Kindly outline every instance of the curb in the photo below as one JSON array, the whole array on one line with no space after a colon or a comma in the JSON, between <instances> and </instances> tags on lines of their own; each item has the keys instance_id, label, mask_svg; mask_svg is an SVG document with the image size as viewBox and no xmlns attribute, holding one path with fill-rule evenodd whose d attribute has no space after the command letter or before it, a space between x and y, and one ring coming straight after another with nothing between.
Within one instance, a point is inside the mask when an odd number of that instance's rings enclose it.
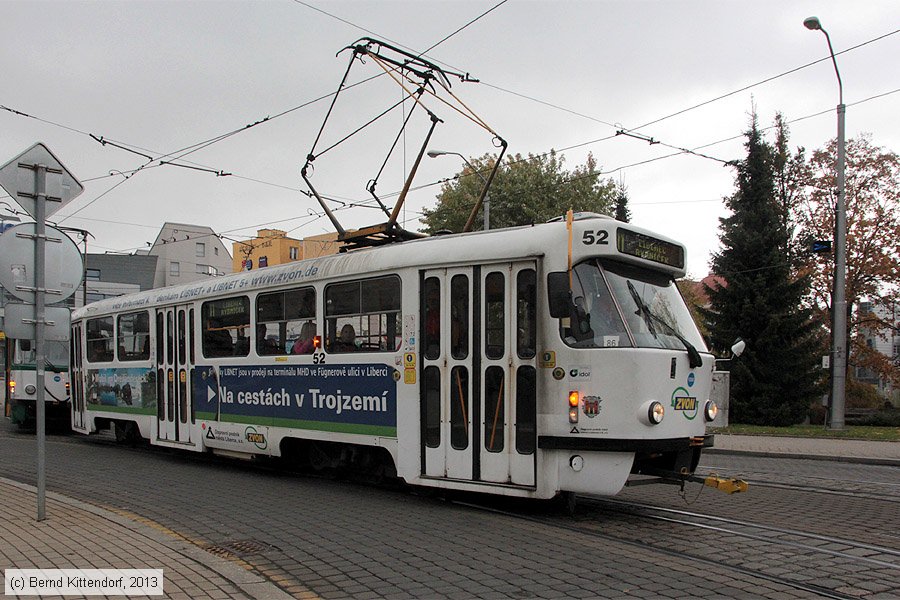
<instances>
[{"instance_id":1,"label":"curb","mask_svg":"<svg viewBox=\"0 0 900 600\"><path fill-rule=\"evenodd\" d=\"M157 542L176 552L190 561L197 563L214 572L239 589L250 598L261 600L290 600L294 597L266 579L226 560L211 555L200 548L185 541L174 539L170 536L149 526L132 520L106 509L50 491L46 491L46 497L60 503L92 514L117 524L134 533ZM0 482L22 490L36 493L36 487L13 480L0 477Z\"/></svg>"},{"instance_id":2,"label":"curb","mask_svg":"<svg viewBox=\"0 0 900 600\"><path fill-rule=\"evenodd\" d=\"M900 459L886 458L862 457L819 455L761 451L749 451L717 448L716 447L703 449L703 455L711 454L740 455L758 457L825 461L883 466L889 466L900 467Z\"/></svg>"}]
</instances>

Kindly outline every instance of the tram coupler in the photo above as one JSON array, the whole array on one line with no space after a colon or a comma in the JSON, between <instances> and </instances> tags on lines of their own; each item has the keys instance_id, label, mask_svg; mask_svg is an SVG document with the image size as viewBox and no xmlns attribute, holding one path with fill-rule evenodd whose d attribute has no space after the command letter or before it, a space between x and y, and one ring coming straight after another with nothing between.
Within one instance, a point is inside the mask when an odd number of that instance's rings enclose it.
<instances>
[{"instance_id":1,"label":"tram coupler","mask_svg":"<svg viewBox=\"0 0 900 600\"><path fill-rule=\"evenodd\" d=\"M686 476L686 479L693 482L702 483L706 486L722 491L728 494L738 493L747 491L749 486L746 481L736 478L731 478L721 477L715 474L711 474L705 477L694 475Z\"/></svg>"}]
</instances>

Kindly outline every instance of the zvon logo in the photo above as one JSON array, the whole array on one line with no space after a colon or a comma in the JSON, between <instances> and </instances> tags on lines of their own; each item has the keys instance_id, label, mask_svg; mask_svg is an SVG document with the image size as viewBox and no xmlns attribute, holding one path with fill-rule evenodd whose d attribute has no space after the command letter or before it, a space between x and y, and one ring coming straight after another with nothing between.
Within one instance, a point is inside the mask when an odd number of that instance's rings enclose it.
<instances>
[{"instance_id":1,"label":"zvon logo","mask_svg":"<svg viewBox=\"0 0 900 600\"><path fill-rule=\"evenodd\" d=\"M254 427L250 426L245 431L245 436L248 442L252 443L259 449L264 450L267 446L267 442L264 434L257 432Z\"/></svg>"}]
</instances>

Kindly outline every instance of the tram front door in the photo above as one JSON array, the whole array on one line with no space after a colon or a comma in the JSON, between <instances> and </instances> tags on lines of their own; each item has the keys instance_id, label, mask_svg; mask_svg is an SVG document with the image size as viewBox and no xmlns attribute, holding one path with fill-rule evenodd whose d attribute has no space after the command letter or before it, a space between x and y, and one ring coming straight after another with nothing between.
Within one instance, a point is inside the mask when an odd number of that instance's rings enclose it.
<instances>
[{"instance_id":1,"label":"tram front door","mask_svg":"<svg viewBox=\"0 0 900 600\"><path fill-rule=\"evenodd\" d=\"M70 392L72 411L72 430L82 433L89 433L88 425L86 421L85 391L82 346L82 326L80 322L72 325L70 341Z\"/></svg>"},{"instance_id":2,"label":"tram front door","mask_svg":"<svg viewBox=\"0 0 900 600\"><path fill-rule=\"evenodd\" d=\"M535 486L536 359L537 325L535 264L531 260L461 268L430 270L422 272L420 293L421 303L421 407L422 471L425 476L527 486Z\"/></svg>"},{"instance_id":3,"label":"tram front door","mask_svg":"<svg viewBox=\"0 0 900 600\"><path fill-rule=\"evenodd\" d=\"M192 306L180 306L156 311L157 365L157 440L194 444L192 437L193 425L195 420L190 381L192 376L195 355L194 332L194 312Z\"/></svg>"}]
</instances>

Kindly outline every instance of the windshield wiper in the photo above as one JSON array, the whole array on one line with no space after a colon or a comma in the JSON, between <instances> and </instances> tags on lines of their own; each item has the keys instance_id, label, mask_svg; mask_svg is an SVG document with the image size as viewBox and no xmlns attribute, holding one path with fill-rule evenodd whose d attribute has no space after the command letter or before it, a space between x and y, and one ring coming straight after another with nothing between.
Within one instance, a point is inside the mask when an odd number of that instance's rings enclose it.
<instances>
[{"instance_id":1,"label":"windshield wiper","mask_svg":"<svg viewBox=\"0 0 900 600\"><path fill-rule=\"evenodd\" d=\"M694 368L702 366L702 358L697 350L680 332L667 322L652 312L644 302L631 281L627 281L628 289L638 309L635 314L642 315L651 334L656 338L657 336L653 326L651 322L655 321L671 332L684 346L687 351L689 359L689 367Z\"/></svg>"}]
</instances>

